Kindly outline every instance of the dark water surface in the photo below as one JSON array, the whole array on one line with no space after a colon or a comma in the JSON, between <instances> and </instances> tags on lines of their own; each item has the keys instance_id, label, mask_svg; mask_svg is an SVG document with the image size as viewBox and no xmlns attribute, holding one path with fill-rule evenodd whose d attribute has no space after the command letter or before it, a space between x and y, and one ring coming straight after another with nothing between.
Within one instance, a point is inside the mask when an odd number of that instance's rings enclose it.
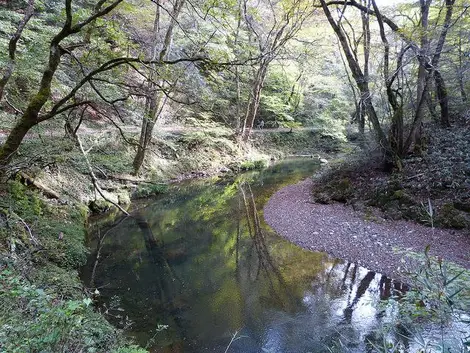
<instances>
[{"instance_id":1,"label":"dark water surface","mask_svg":"<svg viewBox=\"0 0 470 353\"><path fill-rule=\"evenodd\" d=\"M393 310L379 305L380 299L386 298L397 284L384 276L328 256L323 253L305 251L275 234L264 222L262 208L272 194L285 185L294 183L313 174L319 166L309 159L283 161L263 171L244 174L233 180L220 182L196 181L176 186L169 193L139 205L129 218L97 222L91 227L89 260L82 272L82 278L86 286L99 289L98 304L112 323L122 328L140 344L148 347L153 352L227 352L259 353L326 352L341 343L353 351L366 351L366 343L375 329L393 314Z\"/></svg>"}]
</instances>

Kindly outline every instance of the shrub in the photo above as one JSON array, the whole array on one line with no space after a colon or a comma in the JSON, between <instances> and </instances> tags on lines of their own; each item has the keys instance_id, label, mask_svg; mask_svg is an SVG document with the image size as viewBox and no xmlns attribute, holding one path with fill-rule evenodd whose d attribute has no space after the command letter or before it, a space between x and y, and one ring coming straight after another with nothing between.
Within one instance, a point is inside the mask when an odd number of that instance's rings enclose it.
<instances>
[{"instance_id":1,"label":"shrub","mask_svg":"<svg viewBox=\"0 0 470 353\"><path fill-rule=\"evenodd\" d=\"M106 351L108 347L118 346L115 330L99 315L94 313L90 305L92 301L87 298L80 300L63 300L52 291L40 288L30 283L19 275L11 266L4 266L0 274L0 344L4 352L77 352L81 351L92 352Z\"/></svg>"},{"instance_id":2,"label":"shrub","mask_svg":"<svg viewBox=\"0 0 470 353\"><path fill-rule=\"evenodd\" d=\"M140 184L135 192L134 191L133 197L138 198L142 198L154 196L166 193L168 190L168 185L166 184Z\"/></svg>"}]
</instances>

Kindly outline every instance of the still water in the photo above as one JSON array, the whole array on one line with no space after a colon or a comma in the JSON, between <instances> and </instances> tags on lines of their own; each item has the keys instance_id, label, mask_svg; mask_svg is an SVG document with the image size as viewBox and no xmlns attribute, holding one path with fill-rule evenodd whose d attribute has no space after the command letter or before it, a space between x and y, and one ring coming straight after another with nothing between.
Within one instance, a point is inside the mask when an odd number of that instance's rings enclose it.
<instances>
[{"instance_id":1,"label":"still water","mask_svg":"<svg viewBox=\"0 0 470 353\"><path fill-rule=\"evenodd\" d=\"M318 252L307 252L280 237L263 221L263 206L276 190L312 175L319 166L311 159L283 161L260 172L247 173L228 181L194 181L176 186L166 194L136 205L131 217L98 222L91 226L89 262L81 273L85 285L99 290L98 305L112 323L124 329L138 343L155 352L220 352L267 353L322 352L347 347L349 351L365 351L374 330L392 315L394 311L378 303L400 285L382 275Z\"/></svg>"}]
</instances>

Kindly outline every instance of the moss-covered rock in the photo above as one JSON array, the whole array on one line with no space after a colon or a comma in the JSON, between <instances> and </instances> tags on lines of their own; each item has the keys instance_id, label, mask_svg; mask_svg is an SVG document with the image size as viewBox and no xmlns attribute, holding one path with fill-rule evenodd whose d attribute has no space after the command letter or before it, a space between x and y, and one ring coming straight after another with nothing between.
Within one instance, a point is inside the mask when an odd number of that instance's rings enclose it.
<instances>
[{"instance_id":1,"label":"moss-covered rock","mask_svg":"<svg viewBox=\"0 0 470 353\"><path fill-rule=\"evenodd\" d=\"M129 192L125 191L126 190L121 190L121 191L117 193L118 201L119 204L122 205L127 205L131 203L131 200Z\"/></svg>"},{"instance_id":2,"label":"moss-covered rock","mask_svg":"<svg viewBox=\"0 0 470 353\"><path fill-rule=\"evenodd\" d=\"M354 196L354 189L352 184L349 178L345 177L337 180L333 180L323 185L316 185L313 191L313 195L316 201L317 202L326 204L334 201L338 202L345 203L351 200Z\"/></svg>"},{"instance_id":3,"label":"moss-covered rock","mask_svg":"<svg viewBox=\"0 0 470 353\"><path fill-rule=\"evenodd\" d=\"M458 229L462 229L468 226L469 222L465 216L462 211L460 211L454 207L453 203L446 203L437 210L437 215L435 221L436 224L445 227L453 228Z\"/></svg>"}]
</instances>

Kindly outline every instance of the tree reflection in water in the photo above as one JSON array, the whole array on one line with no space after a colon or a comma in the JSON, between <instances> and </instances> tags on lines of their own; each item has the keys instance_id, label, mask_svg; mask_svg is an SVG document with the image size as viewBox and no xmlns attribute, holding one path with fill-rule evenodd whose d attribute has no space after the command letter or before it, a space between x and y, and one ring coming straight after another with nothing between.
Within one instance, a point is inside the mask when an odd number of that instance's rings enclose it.
<instances>
[{"instance_id":1,"label":"tree reflection in water","mask_svg":"<svg viewBox=\"0 0 470 353\"><path fill-rule=\"evenodd\" d=\"M278 237L263 221L262 205L280 184L293 182L277 169L272 173L268 170L256 179L244 176L229 183L184 188L155 200L148 206L102 231L95 233L89 262L82 275L84 282L100 289L99 305L114 315L109 317L114 324L121 325L123 317L128 316L133 325L126 331L144 345L154 337L151 347L154 352L223 352L235 331L244 337L232 343L229 352L323 352L339 338L351 346L367 348L365 343L373 330L386 314L375 305L392 292L393 282L353 264L348 264L321 253L307 252ZM157 325L169 325L167 330L156 333Z\"/></svg>"}]
</instances>

